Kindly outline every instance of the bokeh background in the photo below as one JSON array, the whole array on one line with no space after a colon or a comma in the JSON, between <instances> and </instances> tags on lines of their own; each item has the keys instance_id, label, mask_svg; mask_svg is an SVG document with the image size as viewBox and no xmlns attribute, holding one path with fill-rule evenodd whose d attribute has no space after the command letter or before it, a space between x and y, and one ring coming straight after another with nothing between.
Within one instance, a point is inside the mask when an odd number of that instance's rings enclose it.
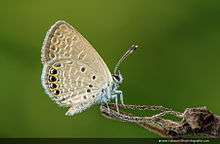
<instances>
[{"instance_id":1,"label":"bokeh background","mask_svg":"<svg viewBox=\"0 0 220 144\"><path fill-rule=\"evenodd\" d=\"M96 0L19 0L20 1L11 0L9 1L1 1L0 8L0 65L1 63L0 80L0 137L146 137L158 137L158 136L135 125L111 120L104 118L99 111L99 106L95 106L81 114L71 117L64 116L66 109L60 108L48 98L41 86L40 78L42 67L40 59L40 53L44 37L47 30L58 20L63 19L78 29L92 44L103 58L112 71L115 64L121 55L134 42L140 45L140 49L133 55L122 65L122 70L125 80L121 88L124 93L125 103L134 104L161 105L173 108L182 112L186 107L203 106L207 106L213 113L220 114L220 15L220 1L216 0L193 0L189 1L171 0Z\"/></svg>"}]
</instances>

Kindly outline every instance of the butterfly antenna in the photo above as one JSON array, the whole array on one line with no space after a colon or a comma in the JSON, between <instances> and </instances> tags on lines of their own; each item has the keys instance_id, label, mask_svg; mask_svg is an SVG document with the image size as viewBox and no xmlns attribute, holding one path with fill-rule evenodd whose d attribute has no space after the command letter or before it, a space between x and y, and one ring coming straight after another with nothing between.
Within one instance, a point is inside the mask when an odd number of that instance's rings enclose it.
<instances>
[{"instance_id":1,"label":"butterfly antenna","mask_svg":"<svg viewBox=\"0 0 220 144\"><path fill-rule=\"evenodd\" d=\"M116 74L119 69L120 64L124 61L125 61L127 57L135 51L138 47L138 45L133 44L126 52L120 59L117 63L114 70L114 74Z\"/></svg>"}]
</instances>

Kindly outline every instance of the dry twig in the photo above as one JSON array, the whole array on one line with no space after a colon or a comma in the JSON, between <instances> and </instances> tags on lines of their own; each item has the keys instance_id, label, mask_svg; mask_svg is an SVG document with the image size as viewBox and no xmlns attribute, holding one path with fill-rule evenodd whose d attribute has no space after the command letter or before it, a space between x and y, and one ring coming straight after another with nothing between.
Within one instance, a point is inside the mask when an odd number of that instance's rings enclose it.
<instances>
[{"instance_id":1,"label":"dry twig","mask_svg":"<svg viewBox=\"0 0 220 144\"><path fill-rule=\"evenodd\" d=\"M220 138L220 116L215 115L209 111L206 107L192 108L188 108L182 113L174 111L171 109L161 106L157 106L135 105L124 105L118 104L119 109L120 107L120 112L117 112L115 104L109 104L109 110L106 105L102 105L100 108L103 115L108 118L122 121L127 122L135 123L163 137L170 138L178 138L199 137L203 136L210 138ZM150 110L151 111L159 111L159 113L152 116L137 116L129 112L125 112L125 110L142 111ZM168 115L172 115L182 120L179 121L175 121L165 118L163 118Z\"/></svg>"}]
</instances>

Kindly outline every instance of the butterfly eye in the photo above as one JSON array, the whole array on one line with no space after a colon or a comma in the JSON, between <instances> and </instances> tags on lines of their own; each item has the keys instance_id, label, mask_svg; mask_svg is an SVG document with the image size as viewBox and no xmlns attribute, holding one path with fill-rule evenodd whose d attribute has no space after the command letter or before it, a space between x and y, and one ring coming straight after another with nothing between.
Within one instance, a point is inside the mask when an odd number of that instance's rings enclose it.
<instances>
[{"instance_id":1,"label":"butterfly eye","mask_svg":"<svg viewBox=\"0 0 220 144\"><path fill-rule=\"evenodd\" d=\"M90 84L89 83L89 87L92 88L94 86Z\"/></svg>"},{"instance_id":2,"label":"butterfly eye","mask_svg":"<svg viewBox=\"0 0 220 144\"><path fill-rule=\"evenodd\" d=\"M120 77L117 75L113 75L113 77L116 81L120 81Z\"/></svg>"}]
</instances>

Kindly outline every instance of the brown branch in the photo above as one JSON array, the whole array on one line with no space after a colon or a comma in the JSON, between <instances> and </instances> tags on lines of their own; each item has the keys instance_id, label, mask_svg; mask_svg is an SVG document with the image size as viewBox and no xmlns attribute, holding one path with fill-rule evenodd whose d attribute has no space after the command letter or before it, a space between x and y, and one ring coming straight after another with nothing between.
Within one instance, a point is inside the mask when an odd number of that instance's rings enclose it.
<instances>
[{"instance_id":1,"label":"brown branch","mask_svg":"<svg viewBox=\"0 0 220 144\"><path fill-rule=\"evenodd\" d=\"M135 123L163 137L170 138L178 138L199 137L204 136L210 138L220 138L220 117L210 112L206 107L192 108L188 108L182 113L174 111L172 109L161 106L157 106L135 105L125 105L117 104L121 112L117 112L115 104L111 103L109 106L103 105L99 108L104 116L111 119L118 120L125 122ZM139 111L139 112L148 110L153 111L160 111L156 114L151 116L137 116L130 112L131 110L135 111ZM180 119L179 121L175 121L164 117L168 115L174 116ZM125 112L125 110L129 110L129 112Z\"/></svg>"}]
</instances>

